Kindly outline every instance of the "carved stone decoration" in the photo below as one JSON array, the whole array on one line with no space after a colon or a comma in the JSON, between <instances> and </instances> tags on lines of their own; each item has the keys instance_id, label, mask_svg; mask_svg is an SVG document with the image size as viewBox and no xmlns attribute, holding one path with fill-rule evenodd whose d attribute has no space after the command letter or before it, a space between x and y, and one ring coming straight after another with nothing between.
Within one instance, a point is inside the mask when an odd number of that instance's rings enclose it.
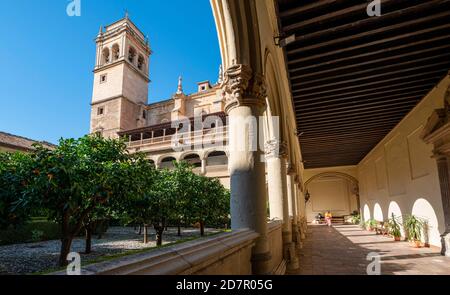
<instances>
[{"instance_id":1,"label":"carved stone decoration","mask_svg":"<svg viewBox=\"0 0 450 295\"><path fill-rule=\"evenodd\" d=\"M288 163L286 168L287 170L287 175L291 175L292 176L296 175L296 172L295 165L291 163Z\"/></svg>"},{"instance_id":2,"label":"carved stone decoration","mask_svg":"<svg viewBox=\"0 0 450 295\"><path fill-rule=\"evenodd\" d=\"M265 144L265 154L267 159L271 158L286 157L287 155L287 143L283 141L280 141L276 139L268 140Z\"/></svg>"},{"instance_id":3,"label":"carved stone decoration","mask_svg":"<svg viewBox=\"0 0 450 295\"><path fill-rule=\"evenodd\" d=\"M225 71L222 86L222 95L225 101L225 112L229 113L230 110L239 106L246 106L257 105L264 106L265 104L266 90L264 78L258 74L254 74L250 67L248 65L236 64L231 66Z\"/></svg>"},{"instance_id":4,"label":"carved stone decoration","mask_svg":"<svg viewBox=\"0 0 450 295\"><path fill-rule=\"evenodd\" d=\"M442 204L444 213L445 231L441 235L442 249L441 254L450 257L450 171L450 91L450 86L444 96L444 109L438 109L433 112L424 128L422 135L422 139L428 144L434 144L433 156L436 160L437 164L441 192Z\"/></svg>"}]
</instances>

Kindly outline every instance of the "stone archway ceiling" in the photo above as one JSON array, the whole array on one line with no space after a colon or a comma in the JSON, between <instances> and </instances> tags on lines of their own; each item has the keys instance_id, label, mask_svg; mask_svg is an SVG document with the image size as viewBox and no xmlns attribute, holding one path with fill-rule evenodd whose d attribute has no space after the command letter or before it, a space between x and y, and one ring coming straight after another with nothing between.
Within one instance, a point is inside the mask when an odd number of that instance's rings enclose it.
<instances>
[{"instance_id":1,"label":"stone archway ceiling","mask_svg":"<svg viewBox=\"0 0 450 295\"><path fill-rule=\"evenodd\" d=\"M339 0L277 0L281 31L285 37L295 35L295 42L288 44L285 48L286 59L296 115L299 136L305 168L358 164L364 157L446 74L450 68L450 0L382 0L382 17L367 17L366 8L369 1Z\"/></svg>"}]
</instances>

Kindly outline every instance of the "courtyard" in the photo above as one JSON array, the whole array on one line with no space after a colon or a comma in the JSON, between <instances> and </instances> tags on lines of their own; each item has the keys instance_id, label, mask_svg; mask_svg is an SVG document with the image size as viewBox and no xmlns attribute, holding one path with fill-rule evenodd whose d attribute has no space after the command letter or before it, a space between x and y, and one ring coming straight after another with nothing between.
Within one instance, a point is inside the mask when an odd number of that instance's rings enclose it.
<instances>
[{"instance_id":1,"label":"courtyard","mask_svg":"<svg viewBox=\"0 0 450 295\"><path fill-rule=\"evenodd\" d=\"M441 256L440 251L437 247L423 248L413 248L409 242L396 242L390 237L383 236L363 229L356 225L335 225L330 228L324 225L310 225L308 229L308 235L303 244L303 248L299 251L300 269L289 274L316 275L367 275L367 265L373 261L366 260L369 253L378 253L380 257L382 275L450 275L450 258Z\"/></svg>"}]
</instances>

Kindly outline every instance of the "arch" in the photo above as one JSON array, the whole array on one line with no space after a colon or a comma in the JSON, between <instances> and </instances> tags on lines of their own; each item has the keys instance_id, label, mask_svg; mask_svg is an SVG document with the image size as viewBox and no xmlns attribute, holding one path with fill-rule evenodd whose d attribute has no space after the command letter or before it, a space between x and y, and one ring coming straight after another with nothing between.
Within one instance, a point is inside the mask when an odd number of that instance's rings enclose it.
<instances>
[{"instance_id":1,"label":"arch","mask_svg":"<svg viewBox=\"0 0 450 295\"><path fill-rule=\"evenodd\" d=\"M401 233L402 236L405 236L402 224L403 224L403 217L401 209L397 202L393 201L391 201L389 205L388 211L388 215L386 219L389 219L393 217L397 220L400 225Z\"/></svg>"},{"instance_id":2,"label":"arch","mask_svg":"<svg viewBox=\"0 0 450 295\"><path fill-rule=\"evenodd\" d=\"M414 203L411 214L416 216L426 221L427 223L427 227L424 231L423 242L438 246L440 246L441 241L439 227L440 226L435 210L431 204L427 200L423 198L418 198Z\"/></svg>"},{"instance_id":3,"label":"arch","mask_svg":"<svg viewBox=\"0 0 450 295\"><path fill-rule=\"evenodd\" d=\"M128 61L133 64L135 63L136 51L136 49L134 47L130 46L128 52Z\"/></svg>"},{"instance_id":4,"label":"arch","mask_svg":"<svg viewBox=\"0 0 450 295\"><path fill-rule=\"evenodd\" d=\"M120 48L118 44L116 42L112 47L112 61L115 61L119 59L120 55Z\"/></svg>"},{"instance_id":5,"label":"arch","mask_svg":"<svg viewBox=\"0 0 450 295\"><path fill-rule=\"evenodd\" d=\"M164 124L169 122L169 120L165 118L161 120L161 124Z\"/></svg>"},{"instance_id":6,"label":"arch","mask_svg":"<svg viewBox=\"0 0 450 295\"><path fill-rule=\"evenodd\" d=\"M104 65L110 62L110 53L109 48L105 47L102 51L102 54L101 65Z\"/></svg>"},{"instance_id":7,"label":"arch","mask_svg":"<svg viewBox=\"0 0 450 295\"><path fill-rule=\"evenodd\" d=\"M207 166L213 166L228 165L228 157L225 151L222 151L217 150L213 151L209 151L205 156L207 162Z\"/></svg>"},{"instance_id":8,"label":"arch","mask_svg":"<svg viewBox=\"0 0 450 295\"><path fill-rule=\"evenodd\" d=\"M200 162L202 161L200 155L196 153L192 152L185 152L187 153L183 154L179 157L180 161L184 161L192 165L197 168L200 167L201 167L202 163Z\"/></svg>"},{"instance_id":9,"label":"arch","mask_svg":"<svg viewBox=\"0 0 450 295\"><path fill-rule=\"evenodd\" d=\"M141 54L139 54L137 62L137 66L139 70L144 70L145 62L144 56Z\"/></svg>"},{"instance_id":10,"label":"arch","mask_svg":"<svg viewBox=\"0 0 450 295\"><path fill-rule=\"evenodd\" d=\"M322 177L331 177L329 176L337 177L345 179L349 181L354 185L354 189L357 191L353 192L359 196L359 184L358 180L354 177L348 174L340 172L324 172L315 175L308 179L305 183L305 189L307 189L307 187L313 180L318 179Z\"/></svg>"},{"instance_id":11,"label":"arch","mask_svg":"<svg viewBox=\"0 0 450 295\"><path fill-rule=\"evenodd\" d=\"M373 209L374 214L373 218L378 221L384 221L384 217L383 214L382 209L379 203L376 203L374 206L374 211Z\"/></svg>"},{"instance_id":12,"label":"arch","mask_svg":"<svg viewBox=\"0 0 450 295\"><path fill-rule=\"evenodd\" d=\"M173 161L177 161L177 160L174 156L170 155L163 155L165 156L161 156L157 161L157 166L160 168L164 169L164 168L168 169L172 169L174 167L173 162Z\"/></svg>"},{"instance_id":13,"label":"arch","mask_svg":"<svg viewBox=\"0 0 450 295\"><path fill-rule=\"evenodd\" d=\"M371 215L369 206L366 203L364 206L363 213L363 217L364 221L367 221L371 219Z\"/></svg>"}]
</instances>

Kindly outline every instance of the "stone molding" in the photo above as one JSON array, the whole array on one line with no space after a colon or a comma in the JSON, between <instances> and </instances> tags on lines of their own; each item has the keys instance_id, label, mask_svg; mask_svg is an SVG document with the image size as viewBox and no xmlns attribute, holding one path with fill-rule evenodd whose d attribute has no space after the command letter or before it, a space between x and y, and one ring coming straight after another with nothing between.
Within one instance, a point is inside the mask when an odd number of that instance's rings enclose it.
<instances>
[{"instance_id":1,"label":"stone molding","mask_svg":"<svg viewBox=\"0 0 450 295\"><path fill-rule=\"evenodd\" d=\"M287 163L286 167L287 171L287 175L292 176L296 176L296 169L295 164L289 163Z\"/></svg>"},{"instance_id":2,"label":"stone molding","mask_svg":"<svg viewBox=\"0 0 450 295\"><path fill-rule=\"evenodd\" d=\"M277 158L282 157L286 158L287 154L287 144L285 141L281 141L276 139L268 140L265 144L265 155L267 159L273 158Z\"/></svg>"},{"instance_id":3,"label":"stone molding","mask_svg":"<svg viewBox=\"0 0 450 295\"><path fill-rule=\"evenodd\" d=\"M224 260L228 257L242 250L246 250L250 251L259 235L253 231L248 229L241 229L228 233L224 233L204 239L184 243L157 250L124 257L113 260L87 266L82 268L82 275L175 275L179 274L184 275L194 274L206 269L214 264ZM240 274L241 265L236 265L236 274ZM52 274L54 275L65 275L65 271Z\"/></svg>"},{"instance_id":4,"label":"stone molding","mask_svg":"<svg viewBox=\"0 0 450 295\"><path fill-rule=\"evenodd\" d=\"M248 65L240 64L236 64L229 67L224 74L224 79L221 86L222 90L222 96L225 102L225 112L228 113L233 109L240 106L265 106L266 88L264 78L258 74L254 74L252 70Z\"/></svg>"}]
</instances>

